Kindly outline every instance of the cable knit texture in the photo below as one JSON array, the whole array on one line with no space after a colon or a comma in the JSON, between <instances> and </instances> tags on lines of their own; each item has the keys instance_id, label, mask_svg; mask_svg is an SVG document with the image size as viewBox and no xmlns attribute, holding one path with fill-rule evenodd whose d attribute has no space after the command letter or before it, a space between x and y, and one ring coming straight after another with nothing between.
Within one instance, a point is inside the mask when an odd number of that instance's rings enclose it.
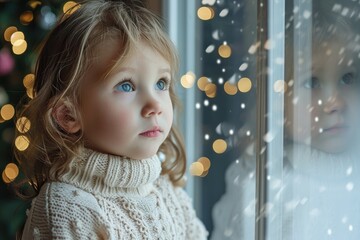
<instances>
[{"instance_id":1,"label":"cable knit texture","mask_svg":"<svg viewBox=\"0 0 360 240\"><path fill-rule=\"evenodd\" d=\"M67 172L60 177L60 181L54 180L43 185L39 194L33 201L24 230L22 239L127 239L180 239L206 239L208 234L201 221L197 218L190 199L182 188L173 187L167 175L160 176L161 164L157 156L146 159L137 160L100 153L87 149L84 158L77 158L72 161Z\"/></svg>"}]
</instances>

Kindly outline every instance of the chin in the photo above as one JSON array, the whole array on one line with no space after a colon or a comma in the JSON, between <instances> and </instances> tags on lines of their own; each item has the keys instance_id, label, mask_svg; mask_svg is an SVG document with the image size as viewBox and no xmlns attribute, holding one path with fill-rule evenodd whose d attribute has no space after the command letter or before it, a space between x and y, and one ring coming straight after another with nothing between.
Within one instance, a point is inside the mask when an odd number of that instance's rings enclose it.
<instances>
[{"instance_id":1,"label":"chin","mask_svg":"<svg viewBox=\"0 0 360 240\"><path fill-rule=\"evenodd\" d=\"M322 146L316 147L316 146L314 147L321 151L332 154L339 154L343 153L349 149L349 145L341 144L337 143L330 144L332 143L325 145L327 146Z\"/></svg>"},{"instance_id":2,"label":"chin","mask_svg":"<svg viewBox=\"0 0 360 240\"><path fill-rule=\"evenodd\" d=\"M125 157L127 157L138 160L143 159L150 158L157 154L157 151L149 151L145 152L146 151L139 153L128 156Z\"/></svg>"}]
</instances>

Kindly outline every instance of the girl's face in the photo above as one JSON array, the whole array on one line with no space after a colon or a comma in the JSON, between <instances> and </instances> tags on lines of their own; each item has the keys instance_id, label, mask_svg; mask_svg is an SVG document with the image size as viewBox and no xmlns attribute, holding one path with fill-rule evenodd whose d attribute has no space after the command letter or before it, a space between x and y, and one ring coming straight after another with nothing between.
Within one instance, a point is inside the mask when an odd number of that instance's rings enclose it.
<instances>
[{"instance_id":1,"label":"girl's face","mask_svg":"<svg viewBox=\"0 0 360 240\"><path fill-rule=\"evenodd\" d=\"M335 38L318 46L313 46L313 51L311 67L308 71L308 77L301 76L293 81L292 93L287 96L286 103L286 121L285 123L287 135L296 142L306 143L320 150L331 153L340 153L353 144L354 144L358 126L360 122L359 111L359 85L360 76L359 71L359 62L357 54L346 48L347 47Z\"/></svg>"},{"instance_id":2,"label":"girl's face","mask_svg":"<svg viewBox=\"0 0 360 240\"><path fill-rule=\"evenodd\" d=\"M104 79L104 75L117 59L118 53L122 50L118 40L107 40L96 49L98 54L90 69L83 79L82 92L82 104L83 130L85 141L85 146L101 152L124 156L135 159L141 159L153 156L167 137L171 128L173 120L173 109L169 91L171 76L171 71L169 63L162 56L143 41L139 42L136 49L131 50L118 68Z\"/></svg>"}]
</instances>

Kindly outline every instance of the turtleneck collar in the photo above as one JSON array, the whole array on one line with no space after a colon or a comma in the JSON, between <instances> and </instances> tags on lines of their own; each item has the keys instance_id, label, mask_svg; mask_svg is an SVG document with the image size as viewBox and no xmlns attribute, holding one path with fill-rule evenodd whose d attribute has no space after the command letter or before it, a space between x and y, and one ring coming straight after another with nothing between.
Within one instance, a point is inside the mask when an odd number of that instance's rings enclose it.
<instances>
[{"instance_id":1,"label":"turtleneck collar","mask_svg":"<svg viewBox=\"0 0 360 240\"><path fill-rule=\"evenodd\" d=\"M70 163L67 171L61 175L59 180L76 186L89 192L109 197L113 197L127 195L139 195L143 196L148 194L152 189L154 181L159 177L161 170L161 163L157 155L146 159L137 160L98 152L89 149L85 149L83 158L74 158Z\"/></svg>"},{"instance_id":2,"label":"turtleneck collar","mask_svg":"<svg viewBox=\"0 0 360 240\"><path fill-rule=\"evenodd\" d=\"M359 164L359 154L357 150L353 150L346 152L335 154L327 153L310 147L303 144L288 144L285 148L285 156L292 169L293 169L297 172L310 176L314 176L336 181L340 179L345 179L358 174L360 169Z\"/></svg>"}]
</instances>

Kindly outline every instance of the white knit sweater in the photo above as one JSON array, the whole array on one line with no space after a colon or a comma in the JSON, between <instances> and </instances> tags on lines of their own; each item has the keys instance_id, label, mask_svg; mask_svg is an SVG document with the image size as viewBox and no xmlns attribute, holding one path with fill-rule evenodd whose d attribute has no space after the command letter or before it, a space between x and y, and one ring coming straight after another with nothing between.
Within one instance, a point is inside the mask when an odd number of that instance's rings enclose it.
<instances>
[{"instance_id":1,"label":"white knit sweater","mask_svg":"<svg viewBox=\"0 0 360 240\"><path fill-rule=\"evenodd\" d=\"M267 201L268 206L281 205L281 210L274 208L269 208L269 222L280 221L280 227L268 233L268 239L311 240L327 239L344 240L352 240L359 239L360 233L360 193L359 189L360 183L360 159L359 148L352 153L334 154L328 154L303 145L296 144L292 147L285 147L286 157L282 176L271 176L274 184L268 187L275 197ZM255 157L245 154L241 159L236 161L229 166L226 173L226 192L215 205L213 209L214 230L211 237L212 240L246 240L255 239L255 188L256 178L255 171L256 167ZM277 234L276 236L270 234Z\"/></svg>"},{"instance_id":2,"label":"white knit sweater","mask_svg":"<svg viewBox=\"0 0 360 240\"><path fill-rule=\"evenodd\" d=\"M44 184L39 194L33 201L24 230L22 239L108 239L117 240L122 239L126 240L133 239L177 239L181 240L200 239L206 239L208 234L204 226L196 216L189 198L183 189L173 186L167 176L160 176L161 164L157 156L148 159L138 160L128 159L101 153L86 149L86 155L84 159L74 159L71 163L67 172L61 177L60 181L52 181Z\"/></svg>"}]
</instances>

